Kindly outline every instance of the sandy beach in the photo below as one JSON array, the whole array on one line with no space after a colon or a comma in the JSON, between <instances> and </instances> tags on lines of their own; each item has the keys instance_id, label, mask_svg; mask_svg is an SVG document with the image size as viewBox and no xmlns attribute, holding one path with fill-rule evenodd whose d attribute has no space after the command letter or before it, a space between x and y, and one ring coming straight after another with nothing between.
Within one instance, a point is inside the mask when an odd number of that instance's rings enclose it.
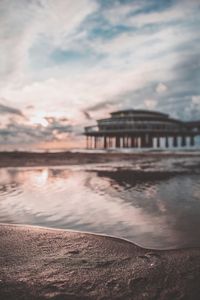
<instances>
[{"instance_id":1,"label":"sandy beach","mask_svg":"<svg viewBox=\"0 0 200 300\"><path fill-rule=\"evenodd\" d=\"M82 300L87 299L139 299L158 299L162 300L183 299L187 300L198 299L200 291L200 249L188 249L168 251L159 251L143 249L126 241L109 237L35 227L8 225L1 225L0 230L1 241L0 246L0 299L6 300L37 299L52 299L57 300L78 299Z\"/></svg>"}]
</instances>

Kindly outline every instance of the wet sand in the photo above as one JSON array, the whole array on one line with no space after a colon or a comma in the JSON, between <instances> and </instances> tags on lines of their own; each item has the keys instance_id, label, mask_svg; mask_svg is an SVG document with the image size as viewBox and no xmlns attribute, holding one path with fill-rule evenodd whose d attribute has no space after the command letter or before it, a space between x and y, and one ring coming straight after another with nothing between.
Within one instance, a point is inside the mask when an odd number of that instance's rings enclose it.
<instances>
[{"instance_id":1,"label":"wet sand","mask_svg":"<svg viewBox=\"0 0 200 300\"><path fill-rule=\"evenodd\" d=\"M200 153L199 151L189 152L154 152L128 153L106 152L97 153L89 152L70 152L48 153L41 153L23 152L0 152L0 167L23 167L46 166L55 166L76 165L104 163L118 162L123 161L128 161L133 162L138 159L152 158L157 159L161 158L164 159L178 157L199 157Z\"/></svg>"},{"instance_id":2,"label":"wet sand","mask_svg":"<svg viewBox=\"0 0 200 300\"><path fill-rule=\"evenodd\" d=\"M125 241L113 238L82 233L23 226L6 225L0 224L0 299L5 300L36 300L46 299L61 300L72 299L76 300L93 299L117 299L126 300L155 299L164 300L183 299L187 300L194 299L199 299L200 289L200 249L190 249L163 251L147 250Z\"/></svg>"}]
</instances>

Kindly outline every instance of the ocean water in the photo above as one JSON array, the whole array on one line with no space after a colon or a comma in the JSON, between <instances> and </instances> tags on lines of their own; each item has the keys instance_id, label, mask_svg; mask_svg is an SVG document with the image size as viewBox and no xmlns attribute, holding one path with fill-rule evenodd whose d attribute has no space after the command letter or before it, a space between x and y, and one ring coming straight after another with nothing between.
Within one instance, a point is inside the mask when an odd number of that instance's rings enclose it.
<instances>
[{"instance_id":1,"label":"ocean water","mask_svg":"<svg viewBox=\"0 0 200 300\"><path fill-rule=\"evenodd\" d=\"M156 158L150 159L144 158L138 159L133 162L120 162L116 164L86 165L82 166L62 167L10 168L0 168L0 222L5 223L35 225L111 235L129 240L143 247L158 249L167 249L200 246L200 158L194 155L194 158Z\"/></svg>"}]
</instances>

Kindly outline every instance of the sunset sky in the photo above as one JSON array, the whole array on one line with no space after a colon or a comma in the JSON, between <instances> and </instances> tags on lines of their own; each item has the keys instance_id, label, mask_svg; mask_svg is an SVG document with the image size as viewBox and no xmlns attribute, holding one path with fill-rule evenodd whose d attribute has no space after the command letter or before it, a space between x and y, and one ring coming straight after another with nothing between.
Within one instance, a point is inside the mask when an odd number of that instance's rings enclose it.
<instances>
[{"instance_id":1,"label":"sunset sky","mask_svg":"<svg viewBox=\"0 0 200 300\"><path fill-rule=\"evenodd\" d=\"M141 108L157 110L185 120L200 119L200 0L57 0L0 0L0 9L0 142L1 148L45 147L52 148L83 146L83 140L80 136L84 126L95 124L95 120L102 117L106 117L114 110L130 108Z\"/></svg>"}]
</instances>

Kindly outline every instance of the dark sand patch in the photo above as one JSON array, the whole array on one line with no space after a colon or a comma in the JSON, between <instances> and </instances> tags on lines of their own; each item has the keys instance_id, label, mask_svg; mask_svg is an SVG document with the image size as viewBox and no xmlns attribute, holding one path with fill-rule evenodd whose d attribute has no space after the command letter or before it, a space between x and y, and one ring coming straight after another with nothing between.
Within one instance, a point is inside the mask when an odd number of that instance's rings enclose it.
<instances>
[{"instance_id":1,"label":"dark sand patch","mask_svg":"<svg viewBox=\"0 0 200 300\"><path fill-rule=\"evenodd\" d=\"M0 300L47 299L59 300L74 299L121 299L125 300L134 299L155 299L164 300L183 299L187 300L194 299L199 299L200 289L200 249L190 249L163 251L158 251L143 249L131 243L118 239L81 233L21 226L7 225L0 225Z\"/></svg>"}]
</instances>

